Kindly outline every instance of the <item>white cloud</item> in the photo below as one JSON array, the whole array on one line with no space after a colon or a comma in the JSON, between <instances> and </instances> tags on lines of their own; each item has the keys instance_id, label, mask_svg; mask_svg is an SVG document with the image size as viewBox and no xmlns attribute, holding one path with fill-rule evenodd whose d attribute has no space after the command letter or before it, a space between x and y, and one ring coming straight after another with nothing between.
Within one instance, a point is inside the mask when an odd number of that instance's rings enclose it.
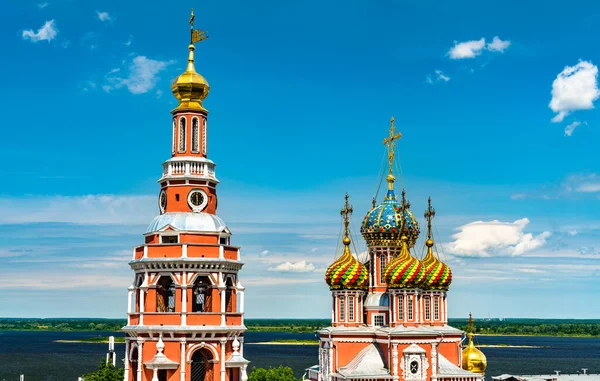
<instances>
[{"instance_id":1,"label":"white cloud","mask_svg":"<svg viewBox=\"0 0 600 381\"><path fill-rule=\"evenodd\" d=\"M155 196L127 196L105 195L87 195L85 196L32 196L20 198L0 198L0 208L3 214L0 224L18 224L48 222L59 222L90 225L88 224L148 224L157 213Z\"/></svg>"},{"instance_id":2,"label":"white cloud","mask_svg":"<svg viewBox=\"0 0 600 381\"><path fill-rule=\"evenodd\" d=\"M150 59L144 56L136 56L128 66L129 73L127 78L123 78L115 75L119 70L112 69L105 77L109 83L102 88L107 92L113 89L118 89L124 86L133 94L140 94L148 92L154 88L159 78L158 74L175 61L161 61Z\"/></svg>"},{"instance_id":3,"label":"white cloud","mask_svg":"<svg viewBox=\"0 0 600 381\"><path fill-rule=\"evenodd\" d=\"M98 19L103 22L109 21L113 20L112 19L108 12L102 12L96 11Z\"/></svg>"},{"instance_id":4,"label":"white cloud","mask_svg":"<svg viewBox=\"0 0 600 381\"><path fill-rule=\"evenodd\" d=\"M39 9L45 9L49 4L48 2L44 2L42 3L38 3L37 5Z\"/></svg>"},{"instance_id":5,"label":"white cloud","mask_svg":"<svg viewBox=\"0 0 600 381\"><path fill-rule=\"evenodd\" d=\"M33 42L43 41L47 41L49 42L54 39L58 35L58 31L55 25L55 20L50 20L45 22L45 23L36 33L32 30L26 30L22 32L22 36L25 40L29 39Z\"/></svg>"},{"instance_id":6,"label":"white cloud","mask_svg":"<svg viewBox=\"0 0 600 381\"><path fill-rule=\"evenodd\" d=\"M588 174L584 174L570 175L567 179L563 184L563 188L568 192L585 193L595 193L600 192L600 175L593 173Z\"/></svg>"},{"instance_id":7,"label":"white cloud","mask_svg":"<svg viewBox=\"0 0 600 381\"><path fill-rule=\"evenodd\" d=\"M295 263L289 262L282 263L276 266L277 267L272 267L268 268L268 271L291 272L311 272L315 271L315 266L311 263L307 263L304 259Z\"/></svg>"},{"instance_id":8,"label":"white cloud","mask_svg":"<svg viewBox=\"0 0 600 381\"><path fill-rule=\"evenodd\" d=\"M435 82L448 82L451 78L444 74L443 71L439 70L435 70L435 81L429 74L426 78L426 82L430 84L432 84Z\"/></svg>"},{"instance_id":9,"label":"white cloud","mask_svg":"<svg viewBox=\"0 0 600 381\"><path fill-rule=\"evenodd\" d=\"M261 256L265 256L269 255L269 251L268 250L264 250L258 255Z\"/></svg>"},{"instance_id":10,"label":"white cloud","mask_svg":"<svg viewBox=\"0 0 600 381\"><path fill-rule=\"evenodd\" d=\"M516 256L535 249L544 245L551 232L544 232L535 236L530 233L524 233L524 229L531 222L526 218L522 218L512 223L508 222L501 222L496 220L488 222L480 221L471 222L458 228L459 232L451 236L455 241L446 245L449 251L457 256L476 257L488 257L494 255L509 255Z\"/></svg>"},{"instance_id":11,"label":"white cloud","mask_svg":"<svg viewBox=\"0 0 600 381\"><path fill-rule=\"evenodd\" d=\"M131 34L128 39L124 44L124 45L129 47L132 43L133 36Z\"/></svg>"},{"instance_id":12,"label":"white cloud","mask_svg":"<svg viewBox=\"0 0 600 381\"><path fill-rule=\"evenodd\" d=\"M575 229L571 229L573 230L570 230L567 232L569 236L574 236L578 235L578 231Z\"/></svg>"},{"instance_id":13,"label":"white cloud","mask_svg":"<svg viewBox=\"0 0 600 381\"><path fill-rule=\"evenodd\" d=\"M475 40L460 42L455 41L455 45L452 47L448 53L451 59L458 59L473 58L481 54L482 51L485 46L485 39L481 38L480 40Z\"/></svg>"},{"instance_id":14,"label":"white cloud","mask_svg":"<svg viewBox=\"0 0 600 381\"><path fill-rule=\"evenodd\" d=\"M576 121L572 123L565 127L564 132L565 136L566 136L570 137L576 128L581 125L581 122Z\"/></svg>"},{"instance_id":15,"label":"white cloud","mask_svg":"<svg viewBox=\"0 0 600 381\"><path fill-rule=\"evenodd\" d=\"M506 49L510 46L511 42L507 40L502 40L497 36L495 36L492 41L492 42L487 44L487 50L495 52L499 52L503 53L505 49Z\"/></svg>"},{"instance_id":16,"label":"white cloud","mask_svg":"<svg viewBox=\"0 0 600 381\"><path fill-rule=\"evenodd\" d=\"M574 66L566 66L557 76L552 85L552 98L549 105L552 111L558 113L552 118L552 122L562 122L567 115L574 111L594 108L594 101L600 97L600 92L597 81L598 72L598 68L589 61L581 61Z\"/></svg>"}]
</instances>

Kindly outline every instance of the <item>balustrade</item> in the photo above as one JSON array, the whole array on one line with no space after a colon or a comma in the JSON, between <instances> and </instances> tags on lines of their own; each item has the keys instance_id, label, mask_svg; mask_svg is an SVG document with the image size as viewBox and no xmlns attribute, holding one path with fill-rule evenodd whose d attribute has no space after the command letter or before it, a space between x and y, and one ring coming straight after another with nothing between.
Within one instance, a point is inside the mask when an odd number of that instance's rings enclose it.
<instances>
[{"instance_id":1,"label":"balustrade","mask_svg":"<svg viewBox=\"0 0 600 381\"><path fill-rule=\"evenodd\" d=\"M176 160L168 161L163 164L163 177L196 175L197 176L206 176L214 178L215 176L214 164L207 162L198 161L181 159L182 160Z\"/></svg>"}]
</instances>

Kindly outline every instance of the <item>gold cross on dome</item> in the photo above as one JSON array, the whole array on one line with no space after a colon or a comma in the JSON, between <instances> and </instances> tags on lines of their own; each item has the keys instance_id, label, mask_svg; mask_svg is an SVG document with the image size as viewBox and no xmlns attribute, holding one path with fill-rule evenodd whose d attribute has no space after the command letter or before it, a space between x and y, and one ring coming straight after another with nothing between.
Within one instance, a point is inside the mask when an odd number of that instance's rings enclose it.
<instances>
[{"instance_id":1,"label":"gold cross on dome","mask_svg":"<svg viewBox=\"0 0 600 381\"><path fill-rule=\"evenodd\" d=\"M390 122L389 136L383 140L383 144L388 147L388 152L389 170L391 174L392 172L394 156L394 151L396 140L400 139L402 135L401 132L395 133L395 119L392 115Z\"/></svg>"},{"instance_id":2,"label":"gold cross on dome","mask_svg":"<svg viewBox=\"0 0 600 381\"><path fill-rule=\"evenodd\" d=\"M427 234L428 239L432 239L432 221L435 215L435 209L432 208L431 203L431 197L429 197L428 200L428 208L424 214L424 216L428 223L428 236Z\"/></svg>"},{"instance_id":3,"label":"gold cross on dome","mask_svg":"<svg viewBox=\"0 0 600 381\"><path fill-rule=\"evenodd\" d=\"M348 193L346 193L345 198L345 203L344 208L341 209L340 212L341 215L344 220L345 236L348 237L349 233L349 227L348 229L349 224L350 216L353 212L353 208L352 207L349 203L349 197Z\"/></svg>"},{"instance_id":4,"label":"gold cross on dome","mask_svg":"<svg viewBox=\"0 0 600 381\"><path fill-rule=\"evenodd\" d=\"M191 42L189 43L194 44L204 40L208 38L208 36L206 32L202 30L199 29L195 30L194 27L194 23L195 17L194 10L195 9L191 8L191 13L189 22L190 24Z\"/></svg>"}]
</instances>

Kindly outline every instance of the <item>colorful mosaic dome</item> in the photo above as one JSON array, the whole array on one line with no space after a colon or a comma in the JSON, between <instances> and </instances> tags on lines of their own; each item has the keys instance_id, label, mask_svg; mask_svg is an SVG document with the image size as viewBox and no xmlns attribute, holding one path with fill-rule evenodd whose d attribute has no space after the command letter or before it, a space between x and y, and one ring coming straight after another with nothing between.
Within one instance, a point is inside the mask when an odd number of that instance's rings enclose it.
<instances>
[{"instance_id":1,"label":"colorful mosaic dome","mask_svg":"<svg viewBox=\"0 0 600 381\"><path fill-rule=\"evenodd\" d=\"M361 228L361 233L367 242L369 246L396 246L400 244L400 238L402 234L408 236L408 243L409 247L413 247L417 240L420 233L419 225L416 219L412 213L408 208L404 211L405 224L402 230L402 206L398 202L393 189L389 189L383 202L368 212L363 221Z\"/></svg>"},{"instance_id":2,"label":"colorful mosaic dome","mask_svg":"<svg viewBox=\"0 0 600 381\"><path fill-rule=\"evenodd\" d=\"M384 279L389 289L390 288L418 288L425 279L425 271L420 261L416 258L410 255L408 247L408 237L402 235L402 248L400 254L393 258L391 262L386 267L384 273Z\"/></svg>"},{"instance_id":3,"label":"colorful mosaic dome","mask_svg":"<svg viewBox=\"0 0 600 381\"><path fill-rule=\"evenodd\" d=\"M368 286L368 269L354 257L350 251L350 239L346 236L343 241L345 247L343 253L328 269L325 275L325 280L331 290L349 290L362 289L366 290Z\"/></svg>"},{"instance_id":4,"label":"colorful mosaic dome","mask_svg":"<svg viewBox=\"0 0 600 381\"><path fill-rule=\"evenodd\" d=\"M434 244L432 240L426 240L426 245L428 248L426 256L421 263L425 270L425 278L422 284L423 289L436 290L448 290L452 280L452 273L450 267L435 257L432 248Z\"/></svg>"}]
</instances>

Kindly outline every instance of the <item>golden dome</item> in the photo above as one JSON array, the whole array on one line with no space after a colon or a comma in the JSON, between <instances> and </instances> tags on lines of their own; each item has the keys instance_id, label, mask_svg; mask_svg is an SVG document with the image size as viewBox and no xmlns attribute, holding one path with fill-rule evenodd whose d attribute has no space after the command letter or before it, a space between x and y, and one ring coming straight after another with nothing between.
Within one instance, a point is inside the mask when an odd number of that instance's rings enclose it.
<instances>
[{"instance_id":1,"label":"golden dome","mask_svg":"<svg viewBox=\"0 0 600 381\"><path fill-rule=\"evenodd\" d=\"M462 368L468 371L480 374L484 374L487 366L487 361L486 357L483 352L476 348L473 342L474 333L472 333L473 327L473 320L471 314L469 316L469 329L470 331L468 335L469 341L468 345L462 351Z\"/></svg>"},{"instance_id":2,"label":"golden dome","mask_svg":"<svg viewBox=\"0 0 600 381\"><path fill-rule=\"evenodd\" d=\"M174 110L189 109L207 112L207 110L202 106L202 102L206 97L210 89L209 85L205 78L196 72L194 64L194 52L195 48L193 44L190 44L188 48L189 50L188 64L186 70L173 81L171 88L173 95L178 99L179 104Z\"/></svg>"}]
</instances>

